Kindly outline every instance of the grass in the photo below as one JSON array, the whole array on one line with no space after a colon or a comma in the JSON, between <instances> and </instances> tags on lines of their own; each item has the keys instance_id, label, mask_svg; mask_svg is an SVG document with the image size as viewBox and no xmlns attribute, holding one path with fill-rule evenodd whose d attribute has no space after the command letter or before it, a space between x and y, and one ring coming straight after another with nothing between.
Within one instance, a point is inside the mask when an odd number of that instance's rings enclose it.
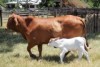
<instances>
[{"instance_id":1,"label":"grass","mask_svg":"<svg viewBox=\"0 0 100 67\"><path fill-rule=\"evenodd\" d=\"M89 65L85 58L84 56L81 61L77 61L77 55L76 53L72 54L68 54L65 60L65 63L64 64L60 64L59 61L59 56L60 50L57 48L50 47L45 44L44 46L43 44L43 54L42 52L43 57L42 62L37 62L39 61L30 58L26 49L27 47L27 42L22 38L20 34L13 33L15 34L7 33L4 29L4 27L0 27L0 67L99 67L100 63L100 51L99 53L100 49L100 34L92 35L91 34L88 38L88 41L90 45L91 49L90 48L89 53L91 62ZM38 55L38 51L36 45L33 49L32 47L32 52L37 55Z\"/></svg>"}]
</instances>

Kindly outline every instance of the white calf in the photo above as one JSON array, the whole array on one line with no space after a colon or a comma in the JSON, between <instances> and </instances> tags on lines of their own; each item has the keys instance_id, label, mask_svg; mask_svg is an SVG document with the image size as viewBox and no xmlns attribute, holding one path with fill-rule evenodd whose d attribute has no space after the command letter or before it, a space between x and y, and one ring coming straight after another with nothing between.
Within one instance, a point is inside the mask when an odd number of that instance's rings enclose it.
<instances>
[{"instance_id":1,"label":"white calf","mask_svg":"<svg viewBox=\"0 0 100 67\"><path fill-rule=\"evenodd\" d=\"M75 50L79 51L78 52L79 59L78 57L79 60L82 58L83 54L85 55L88 61L89 62L90 62L89 58L88 53L85 49L86 46L87 48L86 43L86 41L84 37L73 37L75 38L68 39L64 38L60 39L51 39L48 44L49 45L55 47L57 47L61 49L60 58L61 63L63 63L63 59L66 52ZM85 47L84 48L84 46L85 46Z\"/></svg>"}]
</instances>

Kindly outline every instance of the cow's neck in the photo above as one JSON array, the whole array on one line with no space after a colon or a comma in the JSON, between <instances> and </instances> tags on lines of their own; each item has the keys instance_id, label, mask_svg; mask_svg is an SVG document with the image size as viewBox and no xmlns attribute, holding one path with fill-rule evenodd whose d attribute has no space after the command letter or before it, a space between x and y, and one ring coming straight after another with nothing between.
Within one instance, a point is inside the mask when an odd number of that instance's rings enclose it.
<instances>
[{"instance_id":1,"label":"cow's neck","mask_svg":"<svg viewBox=\"0 0 100 67\"><path fill-rule=\"evenodd\" d=\"M28 28L24 19L25 18L19 17L18 16L18 20L20 25L19 24L20 30L20 31L25 33L28 34L27 31L28 33Z\"/></svg>"}]
</instances>

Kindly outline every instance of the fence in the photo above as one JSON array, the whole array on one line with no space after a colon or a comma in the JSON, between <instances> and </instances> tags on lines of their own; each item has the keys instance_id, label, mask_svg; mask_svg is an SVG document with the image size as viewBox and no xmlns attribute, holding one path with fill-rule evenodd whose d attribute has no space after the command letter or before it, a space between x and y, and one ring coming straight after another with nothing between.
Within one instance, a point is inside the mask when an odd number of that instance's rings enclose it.
<instances>
[{"instance_id":1,"label":"fence","mask_svg":"<svg viewBox=\"0 0 100 67\"><path fill-rule=\"evenodd\" d=\"M26 11L17 11L18 14L23 16L32 15L36 16L40 16L45 17L43 16L47 17L54 16L69 15L70 14L80 16L86 19L86 23L87 33L91 34L92 33L100 33L100 9L95 9L97 8L93 9L95 8L91 9L93 8L56 8L58 9L52 8L45 8L41 9L38 9ZM6 13L8 14L12 12L6 12L4 13L3 11L3 14L7 14Z\"/></svg>"},{"instance_id":2,"label":"fence","mask_svg":"<svg viewBox=\"0 0 100 67\"><path fill-rule=\"evenodd\" d=\"M0 8L0 24L1 22L0 26L2 26L2 10Z\"/></svg>"}]
</instances>

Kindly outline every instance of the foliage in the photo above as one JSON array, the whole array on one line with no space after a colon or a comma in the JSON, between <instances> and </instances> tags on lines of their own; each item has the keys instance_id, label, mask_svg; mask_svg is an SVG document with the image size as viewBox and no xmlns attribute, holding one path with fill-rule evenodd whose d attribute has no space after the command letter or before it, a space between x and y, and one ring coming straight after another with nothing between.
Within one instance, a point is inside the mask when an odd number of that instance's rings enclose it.
<instances>
[{"instance_id":1,"label":"foliage","mask_svg":"<svg viewBox=\"0 0 100 67\"><path fill-rule=\"evenodd\" d=\"M83 1L90 5L92 7L90 8L100 7L100 0L80 0ZM46 1L45 5L49 7L50 6L54 6L55 5L54 0L46 0ZM65 0L67 1L69 0Z\"/></svg>"},{"instance_id":2,"label":"foliage","mask_svg":"<svg viewBox=\"0 0 100 67\"><path fill-rule=\"evenodd\" d=\"M3 0L0 0L0 4L2 5L3 4Z\"/></svg>"},{"instance_id":3,"label":"foliage","mask_svg":"<svg viewBox=\"0 0 100 67\"><path fill-rule=\"evenodd\" d=\"M42 6L49 7L53 7L55 5L54 0L45 0L45 2L43 2L39 5Z\"/></svg>"},{"instance_id":4,"label":"foliage","mask_svg":"<svg viewBox=\"0 0 100 67\"><path fill-rule=\"evenodd\" d=\"M55 5L54 0L48 0L48 6L54 6Z\"/></svg>"},{"instance_id":5,"label":"foliage","mask_svg":"<svg viewBox=\"0 0 100 67\"><path fill-rule=\"evenodd\" d=\"M82 0L89 4L92 8L99 8L100 6L100 0Z\"/></svg>"},{"instance_id":6,"label":"foliage","mask_svg":"<svg viewBox=\"0 0 100 67\"><path fill-rule=\"evenodd\" d=\"M8 1L6 0L0 0L0 5L5 6L5 3Z\"/></svg>"},{"instance_id":7,"label":"foliage","mask_svg":"<svg viewBox=\"0 0 100 67\"><path fill-rule=\"evenodd\" d=\"M82 0L80 1L84 1L89 4L92 8L95 7L100 7L100 0ZM44 5L48 7L53 6L55 5L54 0L46 0L46 2L39 5L43 6ZM7 0L0 0L0 5L6 6L5 5L5 3L9 1Z\"/></svg>"},{"instance_id":8,"label":"foliage","mask_svg":"<svg viewBox=\"0 0 100 67\"><path fill-rule=\"evenodd\" d=\"M99 7L100 5L100 0L91 0L93 3L93 7Z\"/></svg>"}]
</instances>

